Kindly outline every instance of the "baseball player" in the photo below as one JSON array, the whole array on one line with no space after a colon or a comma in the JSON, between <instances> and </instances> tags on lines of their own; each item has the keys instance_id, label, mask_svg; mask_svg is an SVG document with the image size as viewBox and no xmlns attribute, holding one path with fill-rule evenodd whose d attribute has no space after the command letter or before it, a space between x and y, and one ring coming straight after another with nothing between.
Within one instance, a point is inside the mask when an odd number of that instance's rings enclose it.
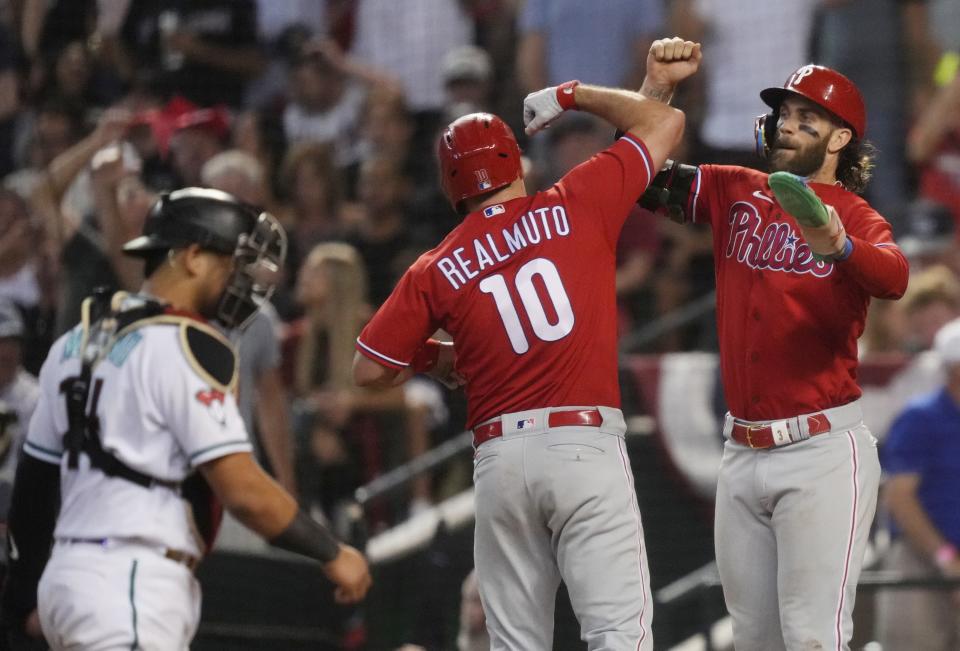
<instances>
[{"instance_id":1,"label":"baseball player","mask_svg":"<svg viewBox=\"0 0 960 651\"><path fill-rule=\"evenodd\" d=\"M651 209L664 208L677 219L712 226L717 292L717 314L723 384L729 409L724 428L725 446L716 501L716 555L738 651L849 649L855 591L875 506L880 473L875 440L862 422L857 381L857 345L871 297L897 299L905 292L909 264L893 241L889 224L858 195L868 177L870 158L863 141L866 123L863 99L851 80L825 66L805 65L792 74L782 88L767 88L760 95L773 111L757 120L758 150L768 156L773 175L735 166L686 166L671 162L656 177L640 202ZM641 93L667 101L678 78L672 70L653 62ZM672 51L683 45L668 39L652 47Z\"/></svg>"},{"instance_id":2,"label":"baseball player","mask_svg":"<svg viewBox=\"0 0 960 651\"><path fill-rule=\"evenodd\" d=\"M358 385L392 386L421 371L465 383L468 405L467 425L474 432L476 503L475 563L492 649L533 650L552 648L555 593L562 578L566 584L589 649L652 650L649 574L634 484L623 440L625 428L617 379L615 280L615 249L621 227L631 209L631 194L642 190L683 134L684 114L630 91L601 88L572 81L527 95L523 116L528 135L544 129L565 110L578 109L604 118L626 133L614 145L577 167L548 190L527 196L516 139L501 118L485 113L467 115L449 124L438 143L443 190L464 220L436 248L423 255L410 268L358 338L354 374ZM685 58L664 65L694 71L699 63L699 46L692 46ZM427 338L440 327L454 337L452 347Z\"/></svg>"},{"instance_id":3,"label":"baseball player","mask_svg":"<svg viewBox=\"0 0 960 651\"><path fill-rule=\"evenodd\" d=\"M297 502L257 466L235 400L236 359L230 343L206 321L215 318L228 328L243 326L270 292L287 247L283 230L271 215L256 212L220 191L188 188L163 196L151 210L142 236L125 244L125 252L145 259L146 281L140 294L87 299L81 324L55 342L40 373L40 401L31 422L15 484L9 532L10 575L2 602L6 621L36 627L35 606L44 637L54 649L186 649L197 628L201 595L192 571L213 540L220 510L209 489L238 520L279 547L319 560L342 602L361 600L371 583L366 562L356 550L338 542L329 531L298 509Z\"/></svg>"}]
</instances>

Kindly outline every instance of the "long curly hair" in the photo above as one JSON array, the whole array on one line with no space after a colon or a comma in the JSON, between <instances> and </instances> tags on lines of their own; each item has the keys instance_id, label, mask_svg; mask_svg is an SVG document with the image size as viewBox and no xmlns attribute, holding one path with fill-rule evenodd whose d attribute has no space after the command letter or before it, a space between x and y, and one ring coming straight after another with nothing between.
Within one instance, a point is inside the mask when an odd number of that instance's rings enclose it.
<instances>
[{"instance_id":1,"label":"long curly hair","mask_svg":"<svg viewBox=\"0 0 960 651\"><path fill-rule=\"evenodd\" d=\"M839 152L836 175L838 181L848 190L859 194L863 192L872 175L872 171L877 150L870 142L859 138L855 138Z\"/></svg>"}]
</instances>

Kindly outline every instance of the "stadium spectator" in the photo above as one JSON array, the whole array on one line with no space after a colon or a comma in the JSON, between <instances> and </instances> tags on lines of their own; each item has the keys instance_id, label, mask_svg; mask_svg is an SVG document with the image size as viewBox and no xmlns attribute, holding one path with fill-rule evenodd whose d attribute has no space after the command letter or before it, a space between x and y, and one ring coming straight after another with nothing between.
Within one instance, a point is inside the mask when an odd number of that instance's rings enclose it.
<instances>
[{"instance_id":1,"label":"stadium spectator","mask_svg":"<svg viewBox=\"0 0 960 651\"><path fill-rule=\"evenodd\" d=\"M115 41L108 44L107 51L112 53L114 67L128 74L127 82L136 77L146 76L168 97L179 94L204 107L222 103L235 107L241 106L246 82L263 71L265 59L257 41L257 7L254 0L172 0L163 4L152 0L130 0L127 11L118 23L118 34L105 33L103 39Z\"/></svg>"},{"instance_id":2,"label":"stadium spectator","mask_svg":"<svg viewBox=\"0 0 960 651\"><path fill-rule=\"evenodd\" d=\"M953 77L943 83L917 117L907 136L907 156L911 163L919 167L919 195L948 207L956 224L960 227L960 74L954 73Z\"/></svg>"},{"instance_id":3,"label":"stadium spectator","mask_svg":"<svg viewBox=\"0 0 960 651\"><path fill-rule=\"evenodd\" d=\"M359 251L368 272L370 300L373 305L380 305L390 293L396 280L411 261L410 252L428 240L427 225L414 223L407 212L410 195L409 179L403 175L400 161L384 156L376 156L365 161L361 167L358 185L360 209L357 221L346 236L346 240Z\"/></svg>"},{"instance_id":4,"label":"stadium spectator","mask_svg":"<svg viewBox=\"0 0 960 651\"><path fill-rule=\"evenodd\" d=\"M884 567L910 578L930 576L960 577L960 439L957 435L960 430L960 321L951 321L936 333L934 348L946 372L946 380L938 390L913 400L895 421L883 448L883 466L887 476L883 493L897 537L884 559ZM880 591L877 600L877 631L883 648L917 651L947 651L960 648L960 593L931 589L897 590Z\"/></svg>"},{"instance_id":5,"label":"stadium spectator","mask_svg":"<svg viewBox=\"0 0 960 651\"><path fill-rule=\"evenodd\" d=\"M401 3L390 0L358 0L355 12L355 37L351 52L359 60L379 70L383 70L399 81L411 109L418 118L432 125L438 117L445 100L441 72L444 55L451 50L471 42L471 21L458 0L407 0Z\"/></svg>"},{"instance_id":6,"label":"stadium spectator","mask_svg":"<svg viewBox=\"0 0 960 651\"><path fill-rule=\"evenodd\" d=\"M173 126L173 132L169 140L169 149L171 157L171 165L176 176L179 186L201 185L202 181L202 168L207 161L225 149L229 133L229 116L223 107L215 108L197 108L187 111L175 119Z\"/></svg>"},{"instance_id":7,"label":"stadium spectator","mask_svg":"<svg viewBox=\"0 0 960 651\"><path fill-rule=\"evenodd\" d=\"M332 147L317 143L300 143L288 151L281 167L281 188L287 204L285 219L290 241L287 266L288 272L288 286L290 289L307 254L318 243L340 238L343 230L341 219L344 191L341 171L334 164Z\"/></svg>"},{"instance_id":8,"label":"stadium spectator","mask_svg":"<svg viewBox=\"0 0 960 651\"><path fill-rule=\"evenodd\" d=\"M289 493L296 494L296 484L293 463L293 444L290 427L289 398L279 371L280 361L279 321L276 312L269 303L264 303L245 330L228 333L238 352L238 406L247 430L254 443L256 453L262 464ZM227 192L250 205L263 208L268 195L264 171L259 162L251 155L238 150L227 150L216 155L206 162L202 168L201 179L205 186Z\"/></svg>"},{"instance_id":9,"label":"stadium spectator","mask_svg":"<svg viewBox=\"0 0 960 651\"><path fill-rule=\"evenodd\" d=\"M753 134L744 116L757 116L769 111L757 96L756 89L781 84L797 68L810 60L809 45L815 13L821 0L802 0L774 5L763 0L677 0L671 4L673 27L682 37L702 42L710 55L704 66L702 100L688 103L697 115L696 104L702 104L703 119L698 133L699 146L692 158L719 164L732 164L756 168L763 162L756 156Z\"/></svg>"},{"instance_id":10,"label":"stadium spectator","mask_svg":"<svg viewBox=\"0 0 960 651\"><path fill-rule=\"evenodd\" d=\"M12 302L0 299L0 413L0 463L0 521L5 521L16 464L26 431L36 405L39 393L37 378L24 369L22 363L22 341L25 334L23 321L18 309Z\"/></svg>"},{"instance_id":11,"label":"stadium spectator","mask_svg":"<svg viewBox=\"0 0 960 651\"><path fill-rule=\"evenodd\" d=\"M608 0L598 3L583 2L579 0L528 0L522 7L519 17L520 42L515 63L517 79L523 92L530 92L571 79L589 79L600 86L640 88L645 70L645 59L654 35L662 30L664 22L663 0Z\"/></svg>"}]
</instances>

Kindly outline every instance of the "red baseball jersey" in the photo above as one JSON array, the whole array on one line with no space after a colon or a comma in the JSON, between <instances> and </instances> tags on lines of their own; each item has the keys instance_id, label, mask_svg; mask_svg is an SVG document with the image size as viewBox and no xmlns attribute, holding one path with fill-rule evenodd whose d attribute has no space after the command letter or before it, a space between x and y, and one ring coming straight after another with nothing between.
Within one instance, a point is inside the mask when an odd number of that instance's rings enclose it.
<instances>
[{"instance_id":1,"label":"red baseball jersey","mask_svg":"<svg viewBox=\"0 0 960 651\"><path fill-rule=\"evenodd\" d=\"M694 221L712 225L717 295L717 316L722 376L728 408L735 417L748 420L767 420L795 416L849 403L862 395L856 381L858 358L857 338L862 334L870 298L900 298L906 289L909 264L893 240L890 225L861 198L837 185L813 183L809 185L825 203L835 208L854 246L851 257L839 262L815 261L796 221L780 207L767 182L767 174L742 167L702 165L694 182L689 213Z\"/></svg>"},{"instance_id":2,"label":"red baseball jersey","mask_svg":"<svg viewBox=\"0 0 960 651\"><path fill-rule=\"evenodd\" d=\"M628 134L604 151L570 171L551 189L470 213L436 248L424 254L403 275L396 288L358 337L357 350L377 362L393 369L405 369L422 343L440 327L453 336L457 371L465 378L468 403L468 427L503 413L543 407L600 405L618 407L620 403L617 369L615 279L615 251L620 230L637 197L646 189L654 169L644 144Z\"/></svg>"}]
</instances>

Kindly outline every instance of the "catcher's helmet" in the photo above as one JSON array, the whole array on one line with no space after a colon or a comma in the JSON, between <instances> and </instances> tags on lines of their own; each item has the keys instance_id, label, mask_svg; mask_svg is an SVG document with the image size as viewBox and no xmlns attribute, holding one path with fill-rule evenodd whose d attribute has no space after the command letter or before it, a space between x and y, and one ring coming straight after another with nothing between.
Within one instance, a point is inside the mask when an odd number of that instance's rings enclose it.
<instances>
[{"instance_id":1,"label":"catcher's helmet","mask_svg":"<svg viewBox=\"0 0 960 651\"><path fill-rule=\"evenodd\" d=\"M462 200L488 193L508 185L523 174L519 147L510 127L500 117L487 113L474 113L458 118L445 129L438 143L442 187L449 201L458 211Z\"/></svg>"},{"instance_id":2,"label":"catcher's helmet","mask_svg":"<svg viewBox=\"0 0 960 651\"><path fill-rule=\"evenodd\" d=\"M767 155L776 135L779 108L784 99L791 94L796 94L806 98L827 110L848 125L853 132L855 138L863 138L866 126L866 111L863 97L854 83L849 78L834 70L820 65L808 64L799 68L791 74L782 87L767 88L760 92L761 99L774 110L771 113L757 118L755 132L758 154Z\"/></svg>"},{"instance_id":3,"label":"catcher's helmet","mask_svg":"<svg viewBox=\"0 0 960 651\"><path fill-rule=\"evenodd\" d=\"M261 213L225 192L200 188L186 188L162 195L151 209L144 226L144 234L123 245L123 251L129 255L143 257L193 244L234 258L234 270L221 298L217 318L228 327L242 327L248 323L261 302L271 295L282 270L287 248L286 234L277 220L268 213Z\"/></svg>"}]
</instances>

